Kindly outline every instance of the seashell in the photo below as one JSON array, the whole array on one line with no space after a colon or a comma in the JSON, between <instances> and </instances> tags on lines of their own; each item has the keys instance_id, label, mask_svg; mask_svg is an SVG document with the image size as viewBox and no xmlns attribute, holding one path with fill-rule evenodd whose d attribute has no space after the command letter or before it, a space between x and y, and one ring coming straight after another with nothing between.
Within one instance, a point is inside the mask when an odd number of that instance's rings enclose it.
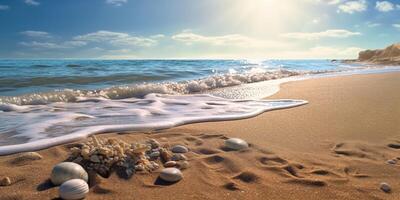
<instances>
[{"instance_id":1,"label":"seashell","mask_svg":"<svg viewBox=\"0 0 400 200\"><path fill-rule=\"evenodd\" d=\"M85 159L89 159L90 157L90 149L88 148L83 148L81 152L82 157Z\"/></svg>"},{"instance_id":2,"label":"seashell","mask_svg":"<svg viewBox=\"0 0 400 200\"><path fill-rule=\"evenodd\" d=\"M150 149L149 148L147 145L143 144L136 143L138 144L133 144L132 143L131 148L134 154L135 153L142 153Z\"/></svg>"},{"instance_id":3,"label":"seashell","mask_svg":"<svg viewBox=\"0 0 400 200\"><path fill-rule=\"evenodd\" d=\"M71 179L81 179L87 182L88 180L88 175L86 171L78 164L71 162L64 162L57 164L53 169L51 175L51 180L54 185L59 185Z\"/></svg>"},{"instance_id":4,"label":"seashell","mask_svg":"<svg viewBox=\"0 0 400 200\"><path fill-rule=\"evenodd\" d=\"M245 141L239 138L231 138L225 141L225 146L230 149L235 150L240 150L248 148L248 143Z\"/></svg>"},{"instance_id":5,"label":"seashell","mask_svg":"<svg viewBox=\"0 0 400 200\"><path fill-rule=\"evenodd\" d=\"M93 143L94 146L96 147L100 146L100 142L97 138L97 136L96 138L93 134L93 136L91 136Z\"/></svg>"},{"instance_id":6,"label":"seashell","mask_svg":"<svg viewBox=\"0 0 400 200\"><path fill-rule=\"evenodd\" d=\"M0 180L0 186L7 186L11 185L11 181L9 177L4 177L4 178Z\"/></svg>"},{"instance_id":7,"label":"seashell","mask_svg":"<svg viewBox=\"0 0 400 200\"><path fill-rule=\"evenodd\" d=\"M172 147L171 150L173 153L187 153L189 151L188 148L182 145L176 145Z\"/></svg>"},{"instance_id":8,"label":"seashell","mask_svg":"<svg viewBox=\"0 0 400 200\"><path fill-rule=\"evenodd\" d=\"M72 179L65 182L60 186L59 191L59 195L62 199L69 200L76 200L85 198L86 194L89 192L89 187L87 183L81 179Z\"/></svg>"},{"instance_id":9,"label":"seashell","mask_svg":"<svg viewBox=\"0 0 400 200\"><path fill-rule=\"evenodd\" d=\"M182 179L183 178L183 174L182 173L179 169L175 168L166 168L162 170L159 177L163 180L169 182L176 182Z\"/></svg>"}]
</instances>

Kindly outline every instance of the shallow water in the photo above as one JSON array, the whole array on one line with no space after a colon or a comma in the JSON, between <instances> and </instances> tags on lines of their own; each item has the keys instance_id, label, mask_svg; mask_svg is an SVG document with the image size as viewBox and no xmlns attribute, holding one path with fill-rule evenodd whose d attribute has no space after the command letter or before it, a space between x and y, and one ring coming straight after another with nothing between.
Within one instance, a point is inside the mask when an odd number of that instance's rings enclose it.
<instances>
[{"instance_id":1,"label":"shallow water","mask_svg":"<svg viewBox=\"0 0 400 200\"><path fill-rule=\"evenodd\" d=\"M0 155L24 151L31 151L81 139L92 134L117 131L137 131L163 129L190 123L248 118L270 110L288 108L305 104L306 100L276 100L272 101L256 100L278 91L280 83L290 81L311 78L359 73L376 73L394 70L400 71L398 67L386 68L374 68L357 64L351 65L321 60L165 60L20 60L0 60ZM253 100L237 100L239 99L255 99Z\"/></svg>"}]
</instances>

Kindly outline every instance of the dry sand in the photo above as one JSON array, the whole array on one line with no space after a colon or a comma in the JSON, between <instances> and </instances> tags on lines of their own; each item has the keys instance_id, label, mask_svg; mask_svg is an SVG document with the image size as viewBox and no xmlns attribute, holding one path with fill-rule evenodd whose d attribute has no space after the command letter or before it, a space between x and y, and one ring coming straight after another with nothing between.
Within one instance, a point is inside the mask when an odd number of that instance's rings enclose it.
<instances>
[{"instance_id":1,"label":"dry sand","mask_svg":"<svg viewBox=\"0 0 400 200\"><path fill-rule=\"evenodd\" d=\"M98 137L105 138L115 137L127 141L144 140L150 138L155 138L164 143L187 145L191 150L187 155L191 166L183 171L184 179L172 185L160 185L156 180L159 173L138 173L128 180L120 179L114 173L109 179L102 179L98 185L92 187L87 199L246 199L400 199L400 159L396 165L386 164L387 160L400 157L400 73L360 75L315 79L284 84L280 92L269 98L292 98L309 100L309 105L288 109L268 112L251 119L223 122L204 123L188 125L155 133L125 134L104 134ZM40 160L15 160L16 155L0 157L0 177L9 176L13 182L12 186L0 187L0 199L58 199L58 189L50 184L48 180L52 167L68 157L68 145L63 145L37 152L44 157ZM252 146L246 151L225 151L221 146L227 137L239 137L249 142ZM385 193L378 188L381 182L388 182L392 188L392 193Z\"/></svg>"}]
</instances>

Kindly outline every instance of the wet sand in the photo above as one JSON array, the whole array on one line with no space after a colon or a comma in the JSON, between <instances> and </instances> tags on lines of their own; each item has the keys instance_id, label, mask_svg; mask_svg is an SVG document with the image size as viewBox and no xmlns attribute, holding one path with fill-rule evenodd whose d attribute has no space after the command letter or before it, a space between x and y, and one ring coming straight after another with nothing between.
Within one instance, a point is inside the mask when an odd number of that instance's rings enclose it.
<instances>
[{"instance_id":1,"label":"wet sand","mask_svg":"<svg viewBox=\"0 0 400 200\"><path fill-rule=\"evenodd\" d=\"M190 164L188 169L183 170L184 179L174 184L166 185L156 180L160 170L150 173L137 173L127 181L114 174L107 179L101 178L100 183L91 188L87 199L271 199L400 199L400 72L387 74L357 75L316 79L287 83L282 86L280 92L267 99L288 98L309 100L309 104L290 109L271 111L249 119L224 122L215 122L194 124L157 132L130 134L101 134L99 138L117 138L129 142L144 140L154 138L165 144L184 144L192 150L187 154ZM53 186L48 180L52 167L67 158L69 153L68 145L62 145L37 152L44 157L39 160L15 160L16 155L4 156L0 157L0 178L7 176L11 178L12 185L0 188L0 199L58 199L58 188ZM251 143L250 149L242 151L228 151L222 147L225 138L239 137ZM379 189L381 181L391 185L392 192L386 193ZM386 164L388 159L397 159L397 164Z\"/></svg>"}]
</instances>

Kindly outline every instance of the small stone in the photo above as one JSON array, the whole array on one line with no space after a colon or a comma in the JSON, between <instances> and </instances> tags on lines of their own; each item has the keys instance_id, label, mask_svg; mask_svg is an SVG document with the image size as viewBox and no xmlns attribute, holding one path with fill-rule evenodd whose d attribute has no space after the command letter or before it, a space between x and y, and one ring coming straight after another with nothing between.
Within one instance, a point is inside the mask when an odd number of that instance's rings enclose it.
<instances>
[{"instance_id":1,"label":"small stone","mask_svg":"<svg viewBox=\"0 0 400 200\"><path fill-rule=\"evenodd\" d=\"M388 193L392 192L391 191L391 188L389 184L384 182L383 181L380 185L380 189L385 192Z\"/></svg>"},{"instance_id":2,"label":"small stone","mask_svg":"<svg viewBox=\"0 0 400 200\"><path fill-rule=\"evenodd\" d=\"M90 157L90 161L94 162L95 163L99 163L100 161L99 157L97 155L93 155Z\"/></svg>"},{"instance_id":3,"label":"small stone","mask_svg":"<svg viewBox=\"0 0 400 200\"><path fill-rule=\"evenodd\" d=\"M160 157L162 158L163 162L166 162L171 160L172 156L173 156L171 152L170 152L166 149L165 148L161 148L160 151Z\"/></svg>"},{"instance_id":4,"label":"small stone","mask_svg":"<svg viewBox=\"0 0 400 200\"><path fill-rule=\"evenodd\" d=\"M158 151L154 151L156 152L153 152L149 155L151 159L152 158L158 158L160 156L160 152Z\"/></svg>"},{"instance_id":5,"label":"small stone","mask_svg":"<svg viewBox=\"0 0 400 200\"><path fill-rule=\"evenodd\" d=\"M172 147L171 150L173 153L187 153L189 151L188 148L182 145L176 145Z\"/></svg>"},{"instance_id":6,"label":"small stone","mask_svg":"<svg viewBox=\"0 0 400 200\"><path fill-rule=\"evenodd\" d=\"M151 144L151 148L154 149L160 147L160 143L156 140L154 139L150 139L149 142Z\"/></svg>"},{"instance_id":7,"label":"small stone","mask_svg":"<svg viewBox=\"0 0 400 200\"><path fill-rule=\"evenodd\" d=\"M159 168L160 167L159 164L153 161L150 162L152 170L155 170Z\"/></svg>"},{"instance_id":8,"label":"small stone","mask_svg":"<svg viewBox=\"0 0 400 200\"><path fill-rule=\"evenodd\" d=\"M0 186L7 186L11 185L11 181L9 177L5 177L1 179L0 182Z\"/></svg>"},{"instance_id":9,"label":"small stone","mask_svg":"<svg viewBox=\"0 0 400 200\"><path fill-rule=\"evenodd\" d=\"M183 170L184 169L190 168L189 167L190 165L188 161L184 161L180 163L179 164L179 168Z\"/></svg>"},{"instance_id":10,"label":"small stone","mask_svg":"<svg viewBox=\"0 0 400 200\"><path fill-rule=\"evenodd\" d=\"M230 149L235 150L240 150L248 148L248 143L245 141L239 138L231 138L225 141L225 146Z\"/></svg>"},{"instance_id":11,"label":"small stone","mask_svg":"<svg viewBox=\"0 0 400 200\"><path fill-rule=\"evenodd\" d=\"M84 159L80 156L76 158L71 162L77 163L81 163L83 160Z\"/></svg>"},{"instance_id":12,"label":"small stone","mask_svg":"<svg viewBox=\"0 0 400 200\"><path fill-rule=\"evenodd\" d=\"M159 177L163 180L169 182L176 182L182 179L183 178L183 174L182 173L179 169L175 168L166 168L162 170Z\"/></svg>"},{"instance_id":13,"label":"small stone","mask_svg":"<svg viewBox=\"0 0 400 200\"><path fill-rule=\"evenodd\" d=\"M33 152L27 152L23 153L17 154L15 158L11 160L11 163L14 164L20 164L31 161L40 160L43 158L39 153Z\"/></svg>"},{"instance_id":14,"label":"small stone","mask_svg":"<svg viewBox=\"0 0 400 200\"><path fill-rule=\"evenodd\" d=\"M176 161L187 160L187 157L185 155L181 154L174 154L171 159L172 161Z\"/></svg>"},{"instance_id":15,"label":"small stone","mask_svg":"<svg viewBox=\"0 0 400 200\"><path fill-rule=\"evenodd\" d=\"M164 162L164 167L170 168L168 167L175 167L177 164L177 162L173 161L169 161L165 163Z\"/></svg>"},{"instance_id":16,"label":"small stone","mask_svg":"<svg viewBox=\"0 0 400 200\"><path fill-rule=\"evenodd\" d=\"M389 164L393 164L393 165L397 163L398 162L394 159L390 159L392 160L388 160L387 163Z\"/></svg>"},{"instance_id":17,"label":"small stone","mask_svg":"<svg viewBox=\"0 0 400 200\"><path fill-rule=\"evenodd\" d=\"M145 168L144 167L142 164L138 164L140 165L136 165L135 168L136 171L144 171Z\"/></svg>"}]
</instances>

